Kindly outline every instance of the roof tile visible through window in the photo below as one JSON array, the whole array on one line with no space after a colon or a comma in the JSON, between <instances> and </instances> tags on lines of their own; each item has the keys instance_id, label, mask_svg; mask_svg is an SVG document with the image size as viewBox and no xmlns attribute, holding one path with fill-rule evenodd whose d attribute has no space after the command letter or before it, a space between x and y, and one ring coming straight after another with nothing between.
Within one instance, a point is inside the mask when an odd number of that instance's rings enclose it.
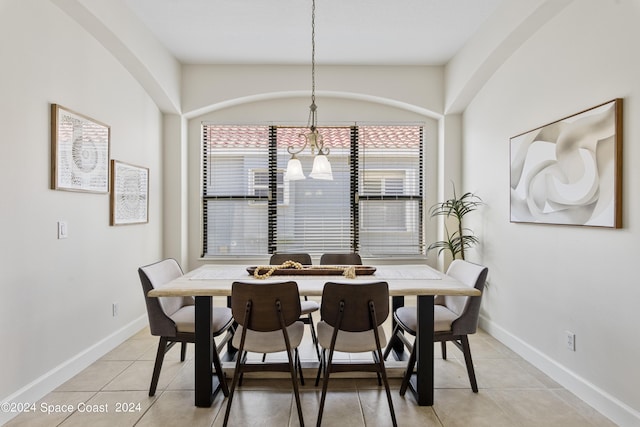
<instances>
[{"instance_id":1,"label":"roof tile visible through window","mask_svg":"<svg viewBox=\"0 0 640 427\"><path fill-rule=\"evenodd\" d=\"M203 128L205 139L215 148L263 148L268 146L269 136L268 126L246 126L208 125ZM391 126L377 125L375 126L360 126L360 143L365 144L369 148L395 148L414 149L419 148L421 126ZM318 127L327 148L349 149L350 144L350 127ZM278 127L278 147L283 148L290 146L301 146L305 143L303 135L309 130L303 127Z\"/></svg>"},{"instance_id":2,"label":"roof tile visible through window","mask_svg":"<svg viewBox=\"0 0 640 427\"><path fill-rule=\"evenodd\" d=\"M360 126L360 139L361 143L365 143L369 148L419 148L420 139L421 126Z\"/></svg>"},{"instance_id":3,"label":"roof tile visible through window","mask_svg":"<svg viewBox=\"0 0 640 427\"><path fill-rule=\"evenodd\" d=\"M223 149L226 148L247 148L251 147L258 148L263 148L268 146L269 140L269 126L243 126L211 125L203 126L204 138L213 148Z\"/></svg>"},{"instance_id":4,"label":"roof tile visible through window","mask_svg":"<svg viewBox=\"0 0 640 427\"><path fill-rule=\"evenodd\" d=\"M350 133L351 131L349 127L319 127L318 130L322 137L326 148L343 148L348 149L350 146ZM293 128L283 127L278 129L278 146L281 148L292 146L301 147L304 143L305 139L303 135L309 132L309 128L297 127Z\"/></svg>"}]
</instances>

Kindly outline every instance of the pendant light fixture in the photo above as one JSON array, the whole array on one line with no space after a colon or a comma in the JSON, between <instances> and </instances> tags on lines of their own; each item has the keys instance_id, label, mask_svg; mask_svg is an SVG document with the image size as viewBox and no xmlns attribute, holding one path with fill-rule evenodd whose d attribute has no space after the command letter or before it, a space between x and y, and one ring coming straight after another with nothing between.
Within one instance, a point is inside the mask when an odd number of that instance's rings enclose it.
<instances>
[{"instance_id":1,"label":"pendant light fixture","mask_svg":"<svg viewBox=\"0 0 640 427\"><path fill-rule=\"evenodd\" d=\"M329 148L324 147L324 143L322 135L317 131L317 107L315 101L315 0L312 0L311 32L312 46L311 75L312 82L311 101L308 124L309 132L298 135L304 138L304 143L302 147L288 146L287 150L291 157L288 163L285 175L285 179L290 181L305 179L301 162L296 156L309 146L312 154L314 158L312 170L309 176L314 179L329 180L333 180L331 165L328 159Z\"/></svg>"}]
</instances>

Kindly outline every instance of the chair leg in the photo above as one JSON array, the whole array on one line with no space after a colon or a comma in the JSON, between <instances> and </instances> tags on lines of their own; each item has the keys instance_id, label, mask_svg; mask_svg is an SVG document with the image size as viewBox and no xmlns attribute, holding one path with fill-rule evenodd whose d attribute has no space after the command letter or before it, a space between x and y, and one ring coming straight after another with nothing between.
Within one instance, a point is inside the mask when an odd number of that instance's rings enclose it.
<instances>
[{"instance_id":1,"label":"chair leg","mask_svg":"<svg viewBox=\"0 0 640 427\"><path fill-rule=\"evenodd\" d=\"M300 425L304 427L303 413L302 415L301 403L299 393L299 389L297 380L296 369L296 365L299 361L297 347L294 351L294 358L298 360L298 362L292 359L291 349L287 351L289 368L290 368L290 374L295 397ZM287 344L288 347L288 341Z\"/></svg>"},{"instance_id":2,"label":"chair leg","mask_svg":"<svg viewBox=\"0 0 640 427\"><path fill-rule=\"evenodd\" d=\"M225 414L224 418L223 427L227 427L231 407L232 401L234 396L235 390L239 382L241 375L241 366L243 362L243 349L241 348L238 352L234 374L232 382L231 388L229 392Z\"/></svg>"},{"instance_id":3,"label":"chair leg","mask_svg":"<svg viewBox=\"0 0 640 427\"><path fill-rule=\"evenodd\" d=\"M446 341L441 341L441 345L442 359L445 360L447 359L447 352L446 345Z\"/></svg>"},{"instance_id":4,"label":"chair leg","mask_svg":"<svg viewBox=\"0 0 640 427\"><path fill-rule=\"evenodd\" d=\"M388 357L390 353L393 348L393 345L392 345L395 340L396 335L399 331L399 326L396 324L392 332L391 337L389 340L384 352L383 356L383 360L387 360Z\"/></svg>"},{"instance_id":5,"label":"chair leg","mask_svg":"<svg viewBox=\"0 0 640 427\"><path fill-rule=\"evenodd\" d=\"M298 348L296 348L295 351L295 366L297 371L298 371L300 379L300 383L303 387L305 384L305 382L302 369L301 361L299 355Z\"/></svg>"},{"instance_id":6,"label":"chair leg","mask_svg":"<svg viewBox=\"0 0 640 427\"><path fill-rule=\"evenodd\" d=\"M318 415L316 427L320 427L321 425L322 418L328 385L330 373L330 367L332 362L333 352L332 348L329 352L328 361L324 360L325 364L324 372L323 385ZM327 359L326 358L326 351L327 350L323 349L323 359Z\"/></svg>"},{"instance_id":7,"label":"chair leg","mask_svg":"<svg viewBox=\"0 0 640 427\"><path fill-rule=\"evenodd\" d=\"M217 349L214 339L213 344L213 362L215 370L215 373L218 378L223 395L226 397L229 395L229 392L225 377Z\"/></svg>"},{"instance_id":8,"label":"chair leg","mask_svg":"<svg viewBox=\"0 0 640 427\"><path fill-rule=\"evenodd\" d=\"M380 363L380 361L378 355L376 351L372 351L372 356L375 363ZM379 371L377 371L376 374L377 376L378 386L382 386L382 381L381 376Z\"/></svg>"},{"instance_id":9,"label":"chair leg","mask_svg":"<svg viewBox=\"0 0 640 427\"><path fill-rule=\"evenodd\" d=\"M467 335L460 336L461 343L466 365L471 386L473 392L476 393L478 392L478 388L470 350L470 347Z\"/></svg>"},{"instance_id":10,"label":"chair leg","mask_svg":"<svg viewBox=\"0 0 640 427\"><path fill-rule=\"evenodd\" d=\"M238 357L242 357L242 363L246 363L247 354L249 353L245 352L239 352ZM243 378L244 373L240 373L239 377L239 381L238 385L241 386L242 386Z\"/></svg>"},{"instance_id":11,"label":"chair leg","mask_svg":"<svg viewBox=\"0 0 640 427\"><path fill-rule=\"evenodd\" d=\"M379 359L382 357L382 353L381 349L377 349L377 355L376 359L378 359L379 373L379 377L381 376L384 383L387 398L391 416L393 425L395 427L397 427L397 423L394 409L391 394L385 367L383 359Z\"/></svg>"},{"instance_id":12,"label":"chair leg","mask_svg":"<svg viewBox=\"0 0 640 427\"><path fill-rule=\"evenodd\" d=\"M323 372L325 363L326 351L325 349L322 349L321 354L321 359L318 368L315 384L316 388L318 386L321 374Z\"/></svg>"},{"instance_id":13,"label":"chair leg","mask_svg":"<svg viewBox=\"0 0 640 427\"><path fill-rule=\"evenodd\" d=\"M181 362L184 362L186 358L187 343L186 342L182 342L181 345L181 356L180 358Z\"/></svg>"},{"instance_id":14,"label":"chair leg","mask_svg":"<svg viewBox=\"0 0 640 427\"><path fill-rule=\"evenodd\" d=\"M405 374L402 381L400 389L400 396L404 396L408 387L410 379L411 379L416 361L415 344L410 355Z\"/></svg>"},{"instance_id":15,"label":"chair leg","mask_svg":"<svg viewBox=\"0 0 640 427\"><path fill-rule=\"evenodd\" d=\"M157 352L152 378L149 391L149 396L154 396L157 386L161 369L163 362L165 353L167 350L168 339L165 337L160 337Z\"/></svg>"},{"instance_id":16,"label":"chair leg","mask_svg":"<svg viewBox=\"0 0 640 427\"><path fill-rule=\"evenodd\" d=\"M317 337L313 320L311 312L310 314L309 312L308 317L309 324L311 335L312 341L315 347L316 352L319 362L321 358L318 342Z\"/></svg>"}]
</instances>

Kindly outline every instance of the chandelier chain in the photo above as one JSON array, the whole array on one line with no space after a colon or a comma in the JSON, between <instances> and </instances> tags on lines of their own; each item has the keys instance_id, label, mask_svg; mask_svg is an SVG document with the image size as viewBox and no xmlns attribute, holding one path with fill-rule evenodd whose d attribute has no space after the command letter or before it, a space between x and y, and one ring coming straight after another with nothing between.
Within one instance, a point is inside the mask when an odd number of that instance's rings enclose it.
<instances>
[{"instance_id":1,"label":"chandelier chain","mask_svg":"<svg viewBox=\"0 0 640 427\"><path fill-rule=\"evenodd\" d=\"M311 64L311 71L312 83L311 100L312 102L310 108L311 121L311 125L312 129L316 128L317 121L316 116L316 110L317 108L315 102L315 0L312 0L312 20L311 24L312 29L311 36L312 47Z\"/></svg>"},{"instance_id":2,"label":"chandelier chain","mask_svg":"<svg viewBox=\"0 0 640 427\"><path fill-rule=\"evenodd\" d=\"M287 171L284 178L286 180L298 180L305 179L300 160L296 158L296 154L300 153L309 145L311 154L314 158L312 171L310 175L311 178L325 180L333 180L331 166L327 158L330 152L329 148L325 147L322 135L318 132L317 125L317 107L315 103L315 0L312 0L311 27L311 40L312 44L311 61L311 104L309 110L308 132L299 133L299 138L305 138L300 149L293 145L287 146L287 152L292 155L287 165Z\"/></svg>"}]
</instances>

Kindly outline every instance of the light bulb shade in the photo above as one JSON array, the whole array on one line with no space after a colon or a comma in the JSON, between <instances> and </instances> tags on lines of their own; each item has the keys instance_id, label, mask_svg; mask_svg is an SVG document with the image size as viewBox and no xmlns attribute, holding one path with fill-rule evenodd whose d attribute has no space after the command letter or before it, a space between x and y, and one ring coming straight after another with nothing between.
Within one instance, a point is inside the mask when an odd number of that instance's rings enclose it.
<instances>
[{"instance_id":1,"label":"light bulb shade","mask_svg":"<svg viewBox=\"0 0 640 427\"><path fill-rule=\"evenodd\" d=\"M303 171L301 162L296 158L292 158L288 161L286 173L285 172L284 179L288 181L302 180L306 178L305 177Z\"/></svg>"},{"instance_id":2,"label":"light bulb shade","mask_svg":"<svg viewBox=\"0 0 640 427\"><path fill-rule=\"evenodd\" d=\"M314 179L327 180L333 180L332 170L331 165L326 155L319 154L321 155L316 155L314 159L312 171L309 176Z\"/></svg>"}]
</instances>

